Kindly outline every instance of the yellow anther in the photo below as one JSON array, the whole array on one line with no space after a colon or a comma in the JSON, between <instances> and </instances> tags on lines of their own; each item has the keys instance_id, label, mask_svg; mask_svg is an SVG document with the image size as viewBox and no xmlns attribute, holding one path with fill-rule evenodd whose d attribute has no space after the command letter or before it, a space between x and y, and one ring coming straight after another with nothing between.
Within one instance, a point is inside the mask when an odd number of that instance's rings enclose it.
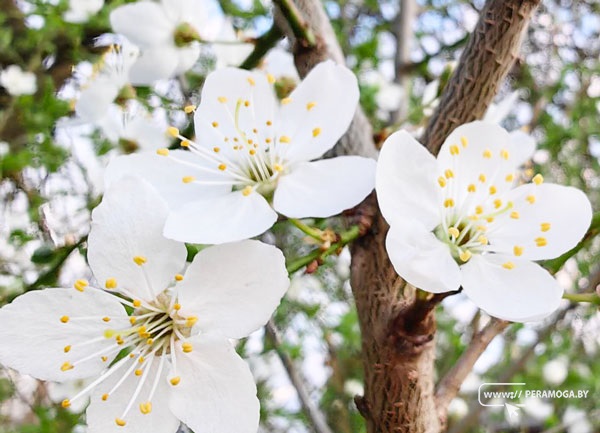
<instances>
[{"instance_id":1,"label":"yellow anther","mask_svg":"<svg viewBox=\"0 0 600 433\"><path fill-rule=\"evenodd\" d=\"M446 178L448 179L453 178L454 178L454 174L452 170L448 169L444 172Z\"/></svg>"},{"instance_id":2,"label":"yellow anther","mask_svg":"<svg viewBox=\"0 0 600 433\"><path fill-rule=\"evenodd\" d=\"M109 396L110 395L106 393L101 396L102 401L107 401L107 400Z\"/></svg>"},{"instance_id":3,"label":"yellow anther","mask_svg":"<svg viewBox=\"0 0 600 433\"><path fill-rule=\"evenodd\" d=\"M485 175L484 174L480 174L478 178L478 179L481 183L485 183L486 181L487 180Z\"/></svg>"},{"instance_id":4,"label":"yellow anther","mask_svg":"<svg viewBox=\"0 0 600 433\"><path fill-rule=\"evenodd\" d=\"M141 306L141 301L136 299L137 300L133 300L133 303L132 303L135 308L136 306L136 308Z\"/></svg>"},{"instance_id":5,"label":"yellow anther","mask_svg":"<svg viewBox=\"0 0 600 433\"><path fill-rule=\"evenodd\" d=\"M317 127L318 128L314 128L312 132L313 137L315 137L319 136L321 132L321 128Z\"/></svg>"},{"instance_id":6,"label":"yellow anther","mask_svg":"<svg viewBox=\"0 0 600 433\"><path fill-rule=\"evenodd\" d=\"M184 112L187 114L189 114L195 111L196 107L195 105L188 105L184 107Z\"/></svg>"},{"instance_id":7,"label":"yellow anther","mask_svg":"<svg viewBox=\"0 0 600 433\"><path fill-rule=\"evenodd\" d=\"M126 425L126 421L120 418L115 418L115 422L118 426L123 427Z\"/></svg>"},{"instance_id":8,"label":"yellow anther","mask_svg":"<svg viewBox=\"0 0 600 433\"><path fill-rule=\"evenodd\" d=\"M247 80L250 85L253 86L257 83L255 81L252 77L248 77Z\"/></svg>"},{"instance_id":9,"label":"yellow anther","mask_svg":"<svg viewBox=\"0 0 600 433\"><path fill-rule=\"evenodd\" d=\"M147 261L146 257L142 256L135 256L134 255L133 260L138 266L141 266L147 262Z\"/></svg>"},{"instance_id":10,"label":"yellow anther","mask_svg":"<svg viewBox=\"0 0 600 433\"><path fill-rule=\"evenodd\" d=\"M181 379L179 376L176 376L170 379L170 381L171 385L176 386L180 383Z\"/></svg>"},{"instance_id":11,"label":"yellow anther","mask_svg":"<svg viewBox=\"0 0 600 433\"><path fill-rule=\"evenodd\" d=\"M227 102L227 98L223 96L221 96L217 98L218 102L222 103L226 103Z\"/></svg>"},{"instance_id":12,"label":"yellow anther","mask_svg":"<svg viewBox=\"0 0 600 433\"><path fill-rule=\"evenodd\" d=\"M446 186L446 182L447 183L445 178L441 176L438 179L438 183L442 188Z\"/></svg>"},{"instance_id":13,"label":"yellow anther","mask_svg":"<svg viewBox=\"0 0 600 433\"><path fill-rule=\"evenodd\" d=\"M513 252L515 256L521 256L523 254L524 248L521 246L516 246L516 244L513 248Z\"/></svg>"},{"instance_id":14,"label":"yellow anther","mask_svg":"<svg viewBox=\"0 0 600 433\"><path fill-rule=\"evenodd\" d=\"M222 171L226 170L227 167L226 164L222 163L218 166L218 169Z\"/></svg>"},{"instance_id":15,"label":"yellow anther","mask_svg":"<svg viewBox=\"0 0 600 433\"><path fill-rule=\"evenodd\" d=\"M181 134L180 133L179 129L173 126L171 126L167 128L167 133L173 137L177 137Z\"/></svg>"},{"instance_id":16,"label":"yellow anther","mask_svg":"<svg viewBox=\"0 0 600 433\"><path fill-rule=\"evenodd\" d=\"M270 144L272 141L272 139L268 138L266 138L265 141L265 143Z\"/></svg>"},{"instance_id":17,"label":"yellow anther","mask_svg":"<svg viewBox=\"0 0 600 433\"><path fill-rule=\"evenodd\" d=\"M485 149L487 150L484 150L483 155L484 158L488 159L492 157L492 153L489 149Z\"/></svg>"},{"instance_id":18,"label":"yellow anther","mask_svg":"<svg viewBox=\"0 0 600 433\"><path fill-rule=\"evenodd\" d=\"M145 414L149 414L152 410L152 406L151 402L142 402L144 403L140 403L139 408L141 413L145 415Z\"/></svg>"},{"instance_id":19,"label":"yellow anther","mask_svg":"<svg viewBox=\"0 0 600 433\"><path fill-rule=\"evenodd\" d=\"M169 149L165 148L161 148L157 150L156 153L161 156L168 156L169 154Z\"/></svg>"},{"instance_id":20,"label":"yellow anther","mask_svg":"<svg viewBox=\"0 0 600 433\"><path fill-rule=\"evenodd\" d=\"M514 179L514 174L510 173L511 174L506 175L505 180L507 182L512 182Z\"/></svg>"},{"instance_id":21,"label":"yellow anther","mask_svg":"<svg viewBox=\"0 0 600 433\"><path fill-rule=\"evenodd\" d=\"M267 73L267 79L269 84L274 84L276 80L274 76L273 75L269 73L268 75Z\"/></svg>"},{"instance_id":22,"label":"yellow anther","mask_svg":"<svg viewBox=\"0 0 600 433\"><path fill-rule=\"evenodd\" d=\"M74 286L75 289L81 292L85 291L83 290L90 284L84 279L79 279L75 281Z\"/></svg>"},{"instance_id":23,"label":"yellow anther","mask_svg":"<svg viewBox=\"0 0 600 433\"><path fill-rule=\"evenodd\" d=\"M534 204L536 201L536 197L534 195L530 195L526 197L526 199L530 204Z\"/></svg>"},{"instance_id":24,"label":"yellow anther","mask_svg":"<svg viewBox=\"0 0 600 433\"><path fill-rule=\"evenodd\" d=\"M108 357L106 356L101 356L101 360L104 362L107 362L108 361Z\"/></svg>"},{"instance_id":25,"label":"yellow anther","mask_svg":"<svg viewBox=\"0 0 600 433\"><path fill-rule=\"evenodd\" d=\"M545 222L540 224L540 228L542 232L546 232L550 230L551 228L551 223Z\"/></svg>"},{"instance_id":26,"label":"yellow anther","mask_svg":"<svg viewBox=\"0 0 600 433\"><path fill-rule=\"evenodd\" d=\"M146 342L147 345L152 345L154 343L154 339L150 338L148 338Z\"/></svg>"},{"instance_id":27,"label":"yellow anther","mask_svg":"<svg viewBox=\"0 0 600 433\"><path fill-rule=\"evenodd\" d=\"M136 369L134 372L135 375L137 376L141 376L143 372L141 369Z\"/></svg>"},{"instance_id":28,"label":"yellow anther","mask_svg":"<svg viewBox=\"0 0 600 433\"><path fill-rule=\"evenodd\" d=\"M198 319L197 316L190 316L186 318L186 326L189 327L194 326Z\"/></svg>"},{"instance_id":29,"label":"yellow anther","mask_svg":"<svg viewBox=\"0 0 600 433\"><path fill-rule=\"evenodd\" d=\"M130 353L129 356L131 359L135 358L136 355L134 353Z\"/></svg>"},{"instance_id":30,"label":"yellow anther","mask_svg":"<svg viewBox=\"0 0 600 433\"><path fill-rule=\"evenodd\" d=\"M504 160L508 160L510 155L508 151L509 150L503 149L500 151L500 155Z\"/></svg>"},{"instance_id":31,"label":"yellow anther","mask_svg":"<svg viewBox=\"0 0 600 433\"><path fill-rule=\"evenodd\" d=\"M544 180L542 175L538 173L533 177L532 182L537 185L541 185L542 184Z\"/></svg>"},{"instance_id":32,"label":"yellow anther","mask_svg":"<svg viewBox=\"0 0 600 433\"><path fill-rule=\"evenodd\" d=\"M70 370L74 368L74 367L71 363L67 361L68 362L66 362L62 364L60 369L64 372Z\"/></svg>"},{"instance_id":33,"label":"yellow anther","mask_svg":"<svg viewBox=\"0 0 600 433\"><path fill-rule=\"evenodd\" d=\"M479 205L475 207L475 213L478 215L482 214L484 211L483 207L480 205Z\"/></svg>"},{"instance_id":34,"label":"yellow anther","mask_svg":"<svg viewBox=\"0 0 600 433\"><path fill-rule=\"evenodd\" d=\"M475 184L469 184L467 189L468 191L468 192L472 193L476 192L476 188Z\"/></svg>"},{"instance_id":35,"label":"yellow anther","mask_svg":"<svg viewBox=\"0 0 600 433\"><path fill-rule=\"evenodd\" d=\"M182 281L184 278L185 277L181 274L176 274L175 276L175 280L178 281Z\"/></svg>"},{"instance_id":36,"label":"yellow anther","mask_svg":"<svg viewBox=\"0 0 600 433\"><path fill-rule=\"evenodd\" d=\"M316 102L309 102L308 104L307 102L306 109L310 111L310 110L316 106Z\"/></svg>"},{"instance_id":37,"label":"yellow anther","mask_svg":"<svg viewBox=\"0 0 600 433\"><path fill-rule=\"evenodd\" d=\"M145 358L142 356L141 355L138 359L138 361L141 365L142 364L145 362Z\"/></svg>"},{"instance_id":38,"label":"yellow anther","mask_svg":"<svg viewBox=\"0 0 600 433\"><path fill-rule=\"evenodd\" d=\"M451 227L448 229L448 233L455 238L458 238L460 234L460 231L455 227Z\"/></svg>"},{"instance_id":39,"label":"yellow anther","mask_svg":"<svg viewBox=\"0 0 600 433\"><path fill-rule=\"evenodd\" d=\"M176 312L177 311L181 309L181 305L179 303L175 303L173 306L173 308Z\"/></svg>"},{"instance_id":40,"label":"yellow anther","mask_svg":"<svg viewBox=\"0 0 600 433\"><path fill-rule=\"evenodd\" d=\"M502 201L499 199L495 199L493 203L494 203L494 206L497 210L498 209L502 206Z\"/></svg>"},{"instance_id":41,"label":"yellow anther","mask_svg":"<svg viewBox=\"0 0 600 433\"><path fill-rule=\"evenodd\" d=\"M219 126L218 122L214 121L211 123L211 124L213 128L217 128Z\"/></svg>"},{"instance_id":42,"label":"yellow anther","mask_svg":"<svg viewBox=\"0 0 600 433\"><path fill-rule=\"evenodd\" d=\"M547 239L543 237L539 237L535 239L534 239L536 246L541 247L546 246L547 244Z\"/></svg>"},{"instance_id":43,"label":"yellow anther","mask_svg":"<svg viewBox=\"0 0 600 433\"><path fill-rule=\"evenodd\" d=\"M497 191L497 188L493 185L489 187L489 193L490 195L494 195Z\"/></svg>"},{"instance_id":44,"label":"yellow anther","mask_svg":"<svg viewBox=\"0 0 600 433\"><path fill-rule=\"evenodd\" d=\"M135 324L137 320L138 319L134 316L131 316L129 319L131 325Z\"/></svg>"},{"instance_id":45,"label":"yellow anther","mask_svg":"<svg viewBox=\"0 0 600 433\"><path fill-rule=\"evenodd\" d=\"M483 245L487 245L488 244L488 240L486 236L482 235L480 235L477 239L477 241Z\"/></svg>"},{"instance_id":46,"label":"yellow anther","mask_svg":"<svg viewBox=\"0 0 600 433\"><path fill-rule=\"evenodd\" d=\"M281 105L286 105L292 102L292 99L288 97L281 99Z\"/></svg>"},{"instance_id":47,"label":"yellow anther","mask_svg":"<svg viewBox=\"0 0 600 433\"><path fill-rule=\"evenodd\" d=\"M463 136L463 137L460 138L461 143L464 149L465 148L468 146L468 142L467 138Z\"/></svg>"},{"instance_id":48,"label":"yellow anther","mask_svg":"<svg viewBox=\"0 0 600 433\"><path fill-rule=\"evenodd\" d=\"M250 155L252 156L256 154L256 150L254 149L250 149L249 152Z\"/></svg>"},{"instance_id":49,"label":"yellow anther","mask_svg":"<svg viewBox=\"0 0 600 433\"><path fill-rule=\"evenodd\" d=\"M282 172L283 170L283 166L279 164L274 164L273 169L277 172Z\"/></svg>"},{"instance_id":50,"label":"yellow anther","mask_svg":"<svg viewBox=\"0 0 600 433\"><path fill-rule=\"evenodd\" d=\"M487 231L487 227L484 225L479 225L475 227L477 231L485 232Z\"/></svg>"},{"instance_id":51,"label":"yellow anther","mask_svg":"<svg viewBox=\"0 0 600 433\"><path fill-rule=\"evenodd\" d=\"M104 317L101 319L105 322L110 322L111 318L109 317Z\"/></svg>"},{"instance_id":52,"label":"yellow anther","mask_svg":"<svg viewBox=\"0 0 600 433\"><path fill-rule=\"evenodd\" d=\"M242 195L244 196L248 196L253 192L253 188L249 185L245 187L244 188L242 191Z\"/></svg>"},{"instance_id":53,"label":"yellow anther","mask_svg":"<svg viewBox=\"0 0 600 433\"><path fill-rule=\"evenodd\" d=\"M472 253L468 250L463 250L459 255L459 259L460 257L461 261L466 262L472 257Z\"/></svg>"},{"instance_id":54,"label":"yellow anther","mask_svg":"<svg viewBox=\"0 0 600 433\"><path fill-rule=\"evenodd\" d=\"M249 107L250 105L250 101L246 100L245 102L244 100L244 105L245 107Z\"/></svg>"},{"instance_id":55,"label":"yellow anther","mask_svg":"<svg viewBox=\"0 0 600 433\"><path fill-rule=\"evenodd\" d=\"M494 217L488 217L484 219L489 223L492 223L494 221Z\"/></svg>"},{"instance_id":56,"label":"yellow anther","mask_svg":"<svg viewBox=\"0 0 600 433\"><path fill-rule=\"evenodd\" d=\"M110 278L105 281L105 288L108 289L115 289L117 286L117 280L114 278Z\"/></svg>"},{"instance_id":57,"label":"yellow anther","mask_svg":"<svg viewBox=\"0 0 600 433\"><path fill-rule=\"evenodd\" d=\"M216 153L219 153L220 151L220 147L213 147L213 151Z\"/></svg>"},{"instance_id":58,"label":"yellow anther","mask_svg":"<svg viewBox=\"0 0 600 433\"><path fill-rule=\"evenodd\" d=\"M476 221L480 218L476 215L470 215L466 217L468 218L468 219L472 221Z\"/></svg>"},{"instance_id":59,"label":"yellow anther","mask_svg":"<svg viewBox=\"0 0 600 433\"><path fill-rule=\"evenodd\" d=\"M282 143L286 143L286 144L291 142L291 141L290 137L286 136L281 136L279 139L280 142Z\"/></svg>"},{"instance_id":60,"label":"yellow anther","mask_svg":"<svg viewBox=\"0 0 600 433\"><path fill-rule=\"evenodd\" d=\"M193 347L191 343L187 342L185 343L183 343L181 347L182 347L182 351L185 353L189 353L193 351Z\"/></svg>"},{"instance_id":61,"label":"yellow anther","mask_svg":"<svg viewBox=\"0 0 600 433\"><path fill-rule=\"evenodd\" d=\"M185 176L182 178L182 182L187 184L188 183L194 182L197 179L193 176Z\"/></svg>"},{"instance_id":62,"label":"yellow anther","mask_svg":"<svg viewBox=\"0 0 600 433\"><path fill-rule=\"evenodd\" d=\"M63 348L64 353L68 353L71 349L71 345L68 345Z\"/></svg>"},{"instance_id":63,"label":"yellow anther","mask_svg":"<svg viewBox=\"0 0 600 433\"><path fill-rule=\"evenodd\" d=\"M186 140L182 140L180 144L181 147L185 147L186 148L190 147L190 141Z\"/></svg>"},{"instance_id":64,"label":"yellow anther","mask_svg":"<svg viewBox=\"0 0 600 433\"><path fill-rule=\"evenodd\" d=\"M143 326L138 327L136 331L137 333L141 335L142 334L146 332L147 330L146 326L142 325Z\"/></svg>"},{"instance_id":65,"label":"yellow anther","mask_svg":"<svg viewBox=\"0 0 600 433\"><path fill-rule=\"evenodd\" d=\"M460 152L460 148L456 145L451 145L449 149L451 155L458 155Z\"/></svg>"},{"instance_id":66,"label":"yellow anther","mask_svg":"<svg viewBox=\"0 0 600 433\"><path fill-rule=\"evenodd\" d=\"M69 399L65 399L61 402L61 406L64 408L67 408L71 406L71 403Z\"/></svg>"},{"instance_id":67,"label":"yellow anther","mask_svg":"<svg viewBox=\"0 0 600 433\"><path fill-rule=\"evenodd\" d=\"M449 208L449 207L453 207L454 205L455 204L453 199L449 198L444 201L444 207Z\"/></svg>"},{"instance_id":68,"label":"yellow anther","mask_svg":"<svg viewBox=\"0 0 600 433\"><path fill-rule=\"evenodd\" d=\"M520 215L518 211L512 211L510 214L510 218L515 219L519 219L520 217Z\"/></svg>"},{"instance_id":69,"label":"yellow anther","mask_svg":"<svg viewBox=\"0 0 600 433\"><path fill-rule=\"evenodd\" d=\"M508 261L504 263L503 262L502 267L506 269L511 270L515 268L515 264L512 262Z\"/></svg>"},{"instance_id":70,"label":"yellow anther","mask_svg":"<svg viewBox=\"0 0 600 433\"><path fill-rule=\"evenodd\" d=\"M268 126L272 126L272 121L268 120L266 122L267 127Z\"/></svg>"},{"instance_id":71,"label":"yellow anther","mask_svg":"<svg viewBox=\"0 0 600 433\"><path fill-rule=\"evenodd\" d=\"M63 315L60 319L60 321L63 323L67 323L69 320L69 316L64 315L64 317Z\"/></svg>"}]
</instances>

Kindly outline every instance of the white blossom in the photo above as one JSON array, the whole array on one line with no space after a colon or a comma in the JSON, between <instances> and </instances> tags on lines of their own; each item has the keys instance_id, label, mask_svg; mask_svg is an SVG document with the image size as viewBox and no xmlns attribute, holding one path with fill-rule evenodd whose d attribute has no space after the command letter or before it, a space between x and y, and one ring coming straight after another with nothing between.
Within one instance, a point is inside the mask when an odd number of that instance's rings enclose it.
<instances>
[{"instance_id":1,"label":"white blossom","mask_svg":"<svg viewBox=\"0 0 600 433\"><path fill-rule=\"evenodd\" d=\"M412 285L427 291L437 293L462 289L473 302L492 316L514 321L538 320L553 312L561 300L563 289L549 273L532 261L554 258L574 247L585 233L590 224L592 213L590 202L582 192L574 188L544 183L541 175L536 175L530 184L516 186L517 169L529 155L504 129L494 124L479 121L460 126L446 139L436 159L407 132L397 132L386 140L380 155L377 171L376 188L381 211L391 227L386 240L387 251L397 272Z\"/></svg>"},{"instance_id":2,"label":"white blossom","mask_svg":"<svg viewBox=\"0 0 600 433\"><path fill-rule=\"evenodd\" d=\"M543 377L545 382L552 386L558 386L562 384L566 379L568 374L568 359L563 356L554 359L550 361L545 364L542 370Z\"/></svg>"},{"instance_id":3,"label":"white blossom","mask_svg":"<svg viewBox=\"0 0 600 433\"><path fill-rule=\"evenodd\" d=\"M28 95L34 94L37 89L36 77L34 73L22 70L18 65L11 65L0 72L0 85L5 88L8 93L13 96Z\"/></svg>"},{"instance_id":4,"label":"white blossom","mask_svg":"<svg viewBox=\"0 0 600 433\"><path fill-rule=\"evenodd\" d=\"M66 22L75 23L83 23L89 20L91 16L92 16L102 9L104 5L104 0L69 0L69 9L63 14L63 18Z\"/></svg>"}]
</instances>

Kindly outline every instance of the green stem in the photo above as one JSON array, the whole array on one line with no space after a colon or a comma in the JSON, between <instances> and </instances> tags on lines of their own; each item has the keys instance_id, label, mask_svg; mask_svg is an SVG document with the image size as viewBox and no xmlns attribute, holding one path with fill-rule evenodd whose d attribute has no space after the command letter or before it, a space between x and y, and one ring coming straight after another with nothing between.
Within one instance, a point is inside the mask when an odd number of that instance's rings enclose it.
<instances>
[{"instance_id":1,"label":"green stem","mask_svg":"<svg viewBox=\"0 0 600 433\"><path fill-rule=\"evenodd\" d=\"M564 293L563 298L575 303L580 303L584 302L591 303L596 305L600 305L600 296L595 293Z\"/></svg>"},{"instance_id":2,"label":"green stem","mask_svg":"<svg viewBox=\"0 0 600 433\"><path fill-rule=\"evenodd\" d=\"M319 259L323 259L354 240L358 238L361 235L360 226L352 226L351 228L341 234L338 242L334 243L328 248L324 250L320 249L315 249L306 255L291 261L286 264L286 268L289 274L291 274L306 266L315 260Z\"/></svg>"},{"instance_id":3,"label":"green stem","mask_svg":"<svg viewBox=\"0 0 600 433\"><path fill-rule=\"evenodd\" d=\"M274 0L273 3L277 5L288 22L294 35L300 44L306 47L314 47L316 44L316 37L306 22L301 15L300 11L299 11L291 0Z\"/></svg>"},{"instance_id":4,"label":"green stem","mask_svg":"<svg viewBox=\"0 0 600 433\"><path fill-rule=\"evenodd\" d=\"M318 229L311 227L301 221L301 220L289 218L289 222L304 233L314 239L320 242L323 242L322 232Z\"/></svg>"},{"instance_id":5,"label":"green stem","mask_svg":"<svg viewBox=\"0 0 600 433\"><path fill-rule=\"evenodd\" d=\"M255 42L255 46L253 50L243 62L240 66L240 68L249 70L257 66L270 49L274 47L276 44L283 36L282 32L277 26L273 25L269 30L258 38Z\"/></svg>"}]
</instances>

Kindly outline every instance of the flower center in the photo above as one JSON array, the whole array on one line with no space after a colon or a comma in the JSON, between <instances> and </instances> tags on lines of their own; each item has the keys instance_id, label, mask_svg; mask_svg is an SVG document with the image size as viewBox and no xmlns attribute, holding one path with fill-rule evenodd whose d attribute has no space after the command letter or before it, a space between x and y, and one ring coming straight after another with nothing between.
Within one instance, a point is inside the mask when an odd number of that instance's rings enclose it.
<instances>
[{"instance_id":1,"label":"flower center","mask_svg":"<svg viewBox=\"0 0 600 433\"><path fill-rule=\"evenodd\" d=\"M176 27L174 34L174 42L177 47L184 47L190 44L195 41L200 41L201 39L199 34L195 28L189 23L183 22Z\"/></svg>"}]
</instances>

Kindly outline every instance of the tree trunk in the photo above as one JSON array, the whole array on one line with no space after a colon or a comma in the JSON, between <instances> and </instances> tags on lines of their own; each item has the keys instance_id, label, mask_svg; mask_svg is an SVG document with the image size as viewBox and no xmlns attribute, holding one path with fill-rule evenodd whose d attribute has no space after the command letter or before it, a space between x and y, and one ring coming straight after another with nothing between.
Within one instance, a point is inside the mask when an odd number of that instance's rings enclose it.
<instances>
[{"instance_id":1,"label":"tree trunk","mask_svg":"<svg viewBox=\"0 0 600 433\"><path fill-rule=\"evenodd\" d=\"M407 284L397 275L389 261L385 248L385 239L388 228L379 211L374 193L358 209L358 218L372 223L369 232L353 244L351 282L361 327L364 371L365 375L365 396L356 398L357 407L366 419L368 433L439 433L445 422L445 410L437 410L434 395L434 350L435 320L433 309L440 298L420 299L414 287ZM439 106L426 129L423 142L435 155L448 134L458 125L480 118L494 98L499 87L515 61L523 35L533 12L541 0L488 0L458 66L445 89ZM343 61L339 46L332 37L333 31L319 0L293 0L317 38L317 44L311 48L295 43L295 61L301 75L305 75L315 64L327 58ZM364 115L360 110L349 132L338 147L338 153L373 154L373 143L369 128L364 132L356 122L363 122ZM282 24L282 31L289 33Z\"/></svg>"}]
</instances>

